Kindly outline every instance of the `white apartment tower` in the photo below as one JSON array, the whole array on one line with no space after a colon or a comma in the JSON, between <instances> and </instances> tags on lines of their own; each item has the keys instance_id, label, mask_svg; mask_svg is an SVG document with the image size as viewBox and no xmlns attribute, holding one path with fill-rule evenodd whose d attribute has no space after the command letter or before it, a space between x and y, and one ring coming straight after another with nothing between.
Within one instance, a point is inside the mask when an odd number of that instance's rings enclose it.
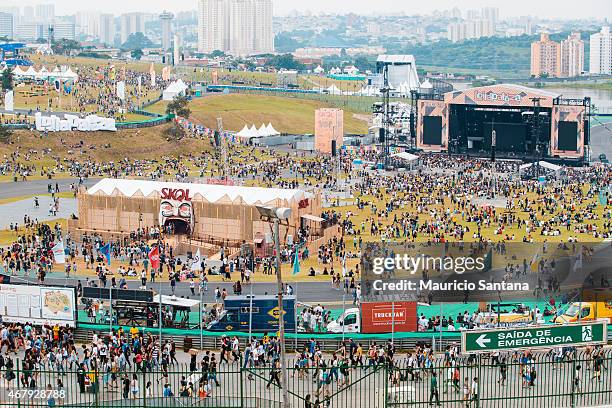
<instances>
[{"instance_id":1,"label":"white apartment tower","mask_svg":"<svg viewBox=\"0 0 612 408\"><path fill-rule=\"evenodd\" d=\"M584 69L584 41L581 40L581 36L579 32L575 32L570 34L567 39L561 41L560 48L560 77L576 77L581 75Z\"/></svg>"},{"instance_id":2,"label":"white apartment tower","mask_svg":"<svg viewBox=\"0 0 612 408\"><path fill-rule=\"evenodd\" d=\"M227 41L228 35L227 31L228 23L225 18L228 16L227 8L228 4L225 0L200 0L198 11L198 51L209 53L216 50L227 51Z\"/></svg>"},{"instance_id":3,"label":"white apartment tower","mask_svg":"<svg viewBox=\"0 0 612 408\"><path fill-rule=\"evenodd\" d=\"M590 35L590 66L589 70L591 74L612 75L612 41L610 27L602 27L601 32Z\"/></svg>"},{"instance_id":4,"label":"white apartment tower","mask_svg":"<svg viewBox=\"0 0 612 408\"><path fill-rule=\"evenodd\" d=\"M255 4L255 22L254 53L274 53L274 48L273 17L273 5L272 0L254 0Z\"/></svg>"},{"instance_id":5,"label":"white apartment tower","mask_svg":"<svg viewBox=\"0 0 612 408\"><path fill-rule=\"evenodd\" d=\"M99 31L99 38L101 42L108 45L112 47L114 45L115 31L115 19L114 15L110 14L100 14Z\"/></svg>"},{"instance_id":6,"label":"white apartment tower","mask_svg":"<svg viewBox=\"0 0 612 408\"><path fill-rule=\"evenodd\" d=\"M121 44L125 43L130 34L141 32L144 34L144 17L142 13L134 12L122 14L120 19L121 25L120 40Z\"/></svg>"},{"instance_id":7,"label":"white apartment tower","mask_svg":"<svg viewBox=\"0 0 612 408\"><path fill-rule=\"evenodd\" d=\"M215 50L220 50L241 56L274 52L274 40L272 26L272 0L200 0L198 14L198 51L210 53Z\"/></svg>"}]
</instances>

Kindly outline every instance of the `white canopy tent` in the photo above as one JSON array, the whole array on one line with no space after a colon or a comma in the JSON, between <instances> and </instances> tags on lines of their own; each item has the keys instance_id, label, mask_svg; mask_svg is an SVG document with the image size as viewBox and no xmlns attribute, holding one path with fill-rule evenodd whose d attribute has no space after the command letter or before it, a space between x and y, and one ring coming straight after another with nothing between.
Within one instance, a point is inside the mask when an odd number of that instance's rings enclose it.
<instances>
[{"instance_id":1,"label":"white canopy tent","mask_svg":"<svg viewBox=\"0 0 612 408\"><path fill-rule=\"evenodd\" d=\"M35 78L38 80L45 80L49 78L49 73L48 69L44 66L42 66L40 70L37 74Z\"/></svg>"},{"instance_id":2,"label":"white canopy tent","mask_svg":"<svg viewBox=\"0 0 612 408\"><path fill-rule=\"evenodd\" d=\"M543 173L553 174L556 176L560 175L561 170L562 166L557 165L544 161L538 161L536 162L527 163L519 166L519 173L525 173L531 171L532 167L537 166L544 171Z\"/></svg>"},{"instance_id":3,"label":"white canopy tent","mask_svg":"<svg viewBox=\"0 0 612 408\"><path fill-rule=\"evenodd\" d=\"M279 132L273 127L271 123L269 123L267 127L267 131L270 136L280 135L280 132Z\"/></svg>"},{"instance_id":4,"label":"white canopy tent","mask_svg":"<svg viewBox=\"0 0 612 408\"><path fill-rule=\"evenodd\" d=\"M231 186L207 184L168 182L141 180L104 178L87 190L88 195L114 196L121 195L128 197L160 197L162 188L189 189L193 200L206 201L211 203L222 202L233 202L240 201L248 205L265 204L278 200L288 201L288 203L297 202L305 198L313 198L314 195L303 190L274 188Z\"/></svg>"},{"instance_id":5,"label":"white canopy tent","mask_svg":"<svg viewBox=\"0 0 612 408\"><path fill-rule=\"evenodd\" d=\"M74 73L69 66L65 71L60 73L60 77L65 80L70 80L74 81L78 80L79 77L78 74Z\"/></svg>"},{"instance_id":6,"label":"white canopy tent","mask_svg":"<svg viewBox=\"0 0 612 408\"><path fill-rule=\"evenodd\" d=\"M257 133L259 137L262 137L269 136L269 134L265 125L265 124L262 123L262 124L258 130Z\"/></svg>"},{"instance_id":7,"label":"white canopy tent","mask_svg":"<svg viewBox=\"0 0 612 408\"><path fill-rule=\"evenodd\" d=\"M408 167L412 170L413 166L417 165L419 160L419 156L406 152L402 152L394 154L390 156L397 159L400 159L408 164Z\"/></svg>"},{"instance_id":8,"label":"white canopy tent","mask_svg":"<svg viewBox=\"0 0 612 408\"><path fill-rule=\"evenodd\" d=\"M342 91L334 84L332 84L328 89L327 87L327 92L332 95L341 95L342 93Z\"/></svg>"},{"instance_id":9,"label":"white canopy tent","mask_svg":"<svg viewBox=\"0 0 612 408\"><path fill-rule=\"evenodd\" d=\"M172 100L177 96L184 96L186 91L189 87L180 79L171 83L163 92L162 98L164 101L168 101Z\"/></svg>"}]
</instances>

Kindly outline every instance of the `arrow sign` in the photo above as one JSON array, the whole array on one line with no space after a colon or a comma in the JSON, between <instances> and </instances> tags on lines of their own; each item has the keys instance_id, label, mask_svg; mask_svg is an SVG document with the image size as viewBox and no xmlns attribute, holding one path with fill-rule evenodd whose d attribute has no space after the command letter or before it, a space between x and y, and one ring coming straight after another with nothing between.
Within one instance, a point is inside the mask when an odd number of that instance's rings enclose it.
<instances>
[{"instance_id":1,"label":"arrow sign","mask_svg":"<svg viewBox=\"0 0 612 408\"><path fill-rule=\"evenodd\" d=\"M607 344L607 320L602 320L559 325L544 325L513 328L494 329L467 331L462 332L462 351L468 353L483 353L502 350L531 349L549 349L557 347Z\"/></svg>"},{"instance_id":2,"label":"arrow sign","mask_svg":"<svg viewBox=\"0 0 612 408\"><path fill-rule=\"evenodd\" d=\"M491 342L491 339L487 338L486 335L487 334L484 334L480 335L476 341L476 342L479 346L483 348L487 346L485 345Z\"/></svg>"}]
</instances>

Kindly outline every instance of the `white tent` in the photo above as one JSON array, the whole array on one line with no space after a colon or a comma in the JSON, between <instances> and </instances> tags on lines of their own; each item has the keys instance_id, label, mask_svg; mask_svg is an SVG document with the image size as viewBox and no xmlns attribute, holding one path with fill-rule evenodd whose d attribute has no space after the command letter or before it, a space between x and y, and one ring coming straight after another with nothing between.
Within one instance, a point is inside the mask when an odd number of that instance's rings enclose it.
<instances>
[{"instance_id":1,"label":"white tent","mask_svg":"<svg viewBox=\"0 0 612 408\"><path fill-rule=\"evenodd\" d=\"M319 65L312 71L316 74L321 74L325 72L325 70Z\"/></svg>"},{"instance_id":2,"label":"white tent","mask_svg":"<svg viewBox=\"0 0 612 408\"><path fill-rule=\"evenodd\" d=\"M265 204L278 200L285 201L289 204L296 203L305 198L313 198L313 194L302 190L294 189L230 186L210 184L184 183L140 180L104 178L87 190L87 195L139 197L160 197L164 188L181 189L189 189L193 200L198 201L206 201L210 203L223 202L242 202L248 205Z\"/></svg>"},{"instance_id":3,"label":"white tent","mask_svg":"<svg viewBox=\"0 0 612 408\"><path fill-rule=\"evenodd\" d=\"M74 73L69 66L68 69L65 71L61 73L61 78L65 80L71 80L75 81L78 80L78 74Z\"/></svg>"},{"instance_id":4,"label":"white tent","mask_svg":"<svg viewBox=\"0 0 612 408\"><path fill-rule=\"evenodd\" d=\"M32 67L34 66L29 66L25 73L24 72L23 76L32 78L37 77L35 76L39 73Z\"/></svg>"},{"instance_id":5,"label":"white tent","mask_svg":"<svg viewBox=\"0 0 612 408\"><path fill-rule=\"evenodd\" d=\"M48 79L49 75L49 73L48 69L44 66L42 66L40 71L37 73L36 78L38 80L43 80Z\"/></svg>"},{"instance_id":6,"label":"white tent","mask_svg":"<svg viewBox=\"0 0 612 408\"><path fill-rule=\"evenodd\" d=\"M411 162L415 161L419 159L419 156L406 152L400 152L402 153L397 153L392 155L392 157L396 157L403 160L410 162Z\"/></svg>"},{"instance_id":7,"label":"white tent","mask_svg":"<svg viewBox=\"0 0 612 408\"><path fill-rule=\"evenodd\" d=\"M249 129L247 125L245 124L242 130L237 133L237 136L242 137L250 137L249 134Z\"/></svg>"},{"instance_id":8,"label":"white tent","mask_svg":"<svg viewBox=\"0 0 612 408\"><path fill-rule=\"evenodd\" d=\"M269 136L269 134L265 125L265 124L262 123L262 124L258 130L257 132L259 137L264 137Z\"/></svg>"},{"instance_id":9,"label":"white tent","mask_svg":"<svg viewBox=\"0 0 612 408\"><path fill-rule=\"evenodd\" d=\"M341 95L342 93L342 91L334 84L333 84L328 88L327 89L328 93L332 95Z\"/></svg>"},{"instance_id":10,"label":"white tent","mask_svg":"<svg viewBox=\"0 0 612 408\"><path fill-rule=\"evenodd\" d=\"M16 77L24 76L26 71L22 70L19 65L16 65L13 69L12 74Z\"/></svg>"},{"instance_id":11,"label":"white tent","mask_svg":"<svg viewBox=\"0 0 612 408\"><path fill-rule=\"evenodd\" d=\"M280 132L279 132L273 127L271 123L269 123L267 127L268 134L273 136L276 135L280 135Z\"/></svg>"},{"instance_id":12,"label":"white tent","mask_svg":"<svg viewBox=\"0 0 612 408\"><path fill-rule=\"evenodd\" d=\"M251 137L259 137L259 134L257 129L254 124L250 127L249 131L251 135Z\"/></svg>"},{"instance_id":13,"label":"white tent","mask_svg":"<svg viewBox=\"0 0 612 408\"><path fill-rule=\"evenodd\" d=\"M179 80L172 82L163 92L162 100L167 101L173 100L177 96L181 96L185 95L185 92L188 88L186 84L180 79Z\"/></svg>"}]
</instances>

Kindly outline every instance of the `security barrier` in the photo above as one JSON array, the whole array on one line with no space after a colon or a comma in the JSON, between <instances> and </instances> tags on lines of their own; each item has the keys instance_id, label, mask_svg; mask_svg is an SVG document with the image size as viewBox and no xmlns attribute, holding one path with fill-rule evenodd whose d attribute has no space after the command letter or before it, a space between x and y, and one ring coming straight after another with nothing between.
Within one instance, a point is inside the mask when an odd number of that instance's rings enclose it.
<instances>
[{"instance_id":1,"label":"security barrier","mask_svg":"<svg viewBox=\"0 0 612 408\"><path fill-rule=\"evenodd\" d=\"M611 350L591 352L566 349L534 355L518 352L497 356L463 356L453 359L444 356L429 358L421 352L415 359L396 354L392 363L386 360L382 363L367 359L360 364L334 364L328 356L324 358L326 366L304 367L292 361L288 364L287 393L292 407L304 407L308 398L312 402L319 401L322 407L384 408L389 407L421 407L431 403L447 407L581 407L602 406L612 403ZM26 371L18 360L10 376L6 367L2 371L2 385L0 389L0 407L40 407L53 406L80 407L173 407L186 406L209 407L281 407L283 390L280 370L271 368L269 361L261 366L247 367L240 361L218 363L218 352L216 368L203 370L200 364L204 353L199 353L195 364L188 365L175 363L165 371L155 362L135 364L131 359L124 368L105 363L93 364L79 368L64 361L61 366L50 362Z\"/></svg>"}]
</instances>

